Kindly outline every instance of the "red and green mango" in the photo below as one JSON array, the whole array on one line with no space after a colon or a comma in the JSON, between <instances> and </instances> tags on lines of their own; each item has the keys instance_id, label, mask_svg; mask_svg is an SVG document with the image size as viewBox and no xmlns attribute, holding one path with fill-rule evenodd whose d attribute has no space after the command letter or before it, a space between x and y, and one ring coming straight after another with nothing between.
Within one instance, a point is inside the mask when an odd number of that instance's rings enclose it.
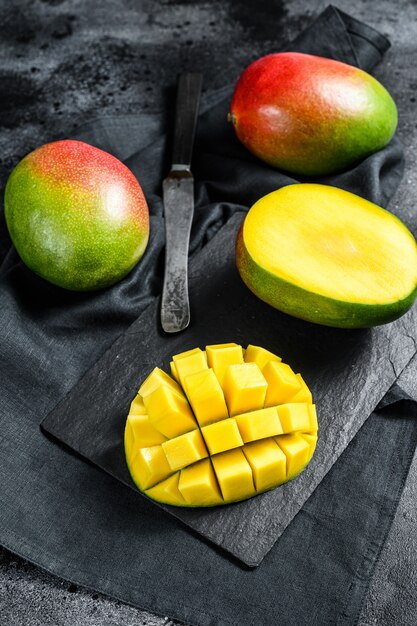
<instances>
[{"instance_id":1,"label":"red and green mango","mask_svg":"<svg viewBox=\"0 0 417 626\"><path fill-rule=\"evenodd\" d=\"M385 146L393 136L397 123L397 111L395 103L386 89L371 75L355 67L330 59L294 52L270 54L255 61L242 73L236 85L231 104L229 116L238 138L249 151L272 166L294 173L309 176L321 176L344 170Z\"/></svg>"},{"instance_id":2,"label":"red and green mango","mask_svg":"<svg viewBox=\"0 0 417 626\"><path fill-rule=\"evenodd\" d=\"M63 140L46 144L36 149L20 161L9 177L5 192L5 216L11 239L24 263L37 274L54 284L70 290L82 291L106 287L120 280L134 267L144 253L149 238L149 216L148 207L140 185L131 171L120 161L110 154L86 143L73 140Z\"/></svg>"}]
</instances>

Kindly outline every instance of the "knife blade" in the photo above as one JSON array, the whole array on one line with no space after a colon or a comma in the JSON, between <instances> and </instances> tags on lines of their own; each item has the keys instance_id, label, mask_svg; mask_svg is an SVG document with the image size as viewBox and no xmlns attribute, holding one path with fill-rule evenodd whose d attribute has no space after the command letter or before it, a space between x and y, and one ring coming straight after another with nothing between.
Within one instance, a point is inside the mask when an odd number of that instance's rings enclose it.
<instances>
[{"instance_id":1,"label":"knife blade","mask_svg":"<svg viewBox=\"0 0 417 626\"><path fill-rule=\"evenodd\" d=\"M189 241L194 209L194 182L190 167L202 85L202 75L198 73L184 73L179 76L178 80L172 161L171 170L163 182L163 199L166 237L164 278L161 305L161 323L164 331L170 333L178 332L186 328L190 321L190 310L188 292L188 259Z\"/></svg>"}]
</instances>

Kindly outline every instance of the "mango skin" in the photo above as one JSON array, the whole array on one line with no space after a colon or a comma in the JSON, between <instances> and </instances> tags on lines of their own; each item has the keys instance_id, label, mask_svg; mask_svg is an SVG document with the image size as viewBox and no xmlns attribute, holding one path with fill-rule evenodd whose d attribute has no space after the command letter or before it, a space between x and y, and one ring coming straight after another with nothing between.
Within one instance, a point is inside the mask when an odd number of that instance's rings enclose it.
<instances>
[{"instance_id":1,"label":"mango skin","mask_svg":"<svg viewBox=\"0 0 417 626\"><path fill-rule=\"evenodd\" d=\"M83 142L71 140L62 140L41 146L22 159L10 175L5 189L5 217L11 239L24 263L39 276L54 284L69 290L84 291L107 287L121 280L137 263L145 251L149 236L149 213L146 201L139 183L127 167L112 155Z\"/></svg>"},{"instance_id":2,"label":"mango skin","mask_svg":"<svg viewBox=\"0 0 417 626\"><path fill-rule=\"evenodd\" d=\"M252 63L239 78L232 99L229 117L233 124L237 136L244 146L256 156L274 167L297 174L309 176L328 175L348 168L385 146L393 136L397 125L397 111L395 103L388 92L375 78L358 68L333 60L295 52L269 54Z\"/></svg>"}]
</instances>

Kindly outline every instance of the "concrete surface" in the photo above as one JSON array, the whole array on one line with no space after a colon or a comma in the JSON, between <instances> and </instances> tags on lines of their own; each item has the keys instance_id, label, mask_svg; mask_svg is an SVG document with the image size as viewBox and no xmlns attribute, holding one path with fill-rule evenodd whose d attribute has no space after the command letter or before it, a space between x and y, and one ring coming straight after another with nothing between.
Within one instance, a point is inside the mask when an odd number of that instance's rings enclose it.
<instances>
[{"instance_id":1,"label":"concrete surface","mask_svg":"<svg viewBox=\"0 0 417 626\"><path fill-rule=\"evenodd\" d=\"M102 0L98 2L79 0L0 0L0 51L3 62L0 71L0 183L2 189L12 167L22 156L41 143L71 132L78 123L101 115L163 110L168 86L173 83L178 70L198 68L204 70L206 91L235 80L245 65L255 58L280 47L300 31L328 3L318 0L265 0L255 3L250 0ZM44 572L3 550L0 554L0 622L6 626L94 626L133 625L159 626L175 623L166 618L159 618L65 582ZM413 0L390 1L342 0L337 6L372 25L390 37L393 47L376 74L393 94L398 104L400 120L399 132L406 148L406 174L394 202L402 207L404 220L416 229L417 167L417 76L417 6ZM359 622L360 626L416 626L417 617L417 463L415 459L391 532L380 559ZM9 244L4 225L0 220L0 253L4 254Z\"/></svg>"}]
</instances>

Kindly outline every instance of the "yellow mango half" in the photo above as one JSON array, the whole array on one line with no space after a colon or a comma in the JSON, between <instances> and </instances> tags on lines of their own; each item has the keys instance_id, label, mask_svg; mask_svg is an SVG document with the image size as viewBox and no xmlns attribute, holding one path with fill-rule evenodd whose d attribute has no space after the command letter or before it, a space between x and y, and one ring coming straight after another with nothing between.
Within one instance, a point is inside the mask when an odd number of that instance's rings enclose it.
<instances>
[{"instance_id":1,"label":"yellow mango half","mask_svg":"<svg viewBox=\"0 0 417 626\"><path fill-rule=\"evenodd\" d=\"M336 327L357 328L373 326L389 322L401 316L410 308L417 296L417 244L412 234L402 222L390 212L356 195L332 186L306 183L286 186L263 197L249 210L237 239L236 260L238 270L247 287L262 300L283 312L310 322Z\"/></svg>"},{"instance_id":2,"label":"yellow mango half","mask_svg":"<svg viewBox=\"0 0 417 626\"><path fill-rule=\"evenodd\" d=\"M317 443L318 419L311 392L301 375L296 373L273 352L263 347L250 344L245 350L236 343L207 345L205 350L195 348L175 355L170 363L171 376L156 366L140 386L138 394L132 400L126 422L124 441L127 464L132 478L138 489L155 501L173 506L194 507L217 506L253 497L296 477L310 461Z\"/></svg>"}]
</instances>

